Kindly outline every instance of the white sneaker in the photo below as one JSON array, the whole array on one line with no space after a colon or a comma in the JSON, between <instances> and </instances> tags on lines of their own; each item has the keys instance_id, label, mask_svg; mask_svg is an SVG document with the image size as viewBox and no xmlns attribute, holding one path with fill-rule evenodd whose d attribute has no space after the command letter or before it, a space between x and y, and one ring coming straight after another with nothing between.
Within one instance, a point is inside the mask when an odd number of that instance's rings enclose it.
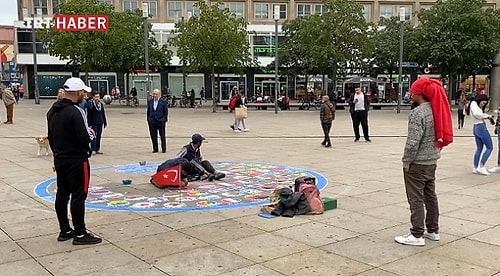
<instances>
[{"instance_id":1,"label":"white sneaker","mask_svg":"<svg viewBox=\"0 0 500 276\"><path fill-rule=\"evenodd\" d=\"M499 173L500 171L500 166L495 166L497 167L494 167L488 170L490 173Z\"/></svg>"},{"instance_id":2,"label":"white sneaker","mask_svg":"<svg viewBox=\"0 0 500 276\"><path fill-rule=\"evenodd\" d=\"M242 130L244 131L245 132L251 131L250 130L246 128ZM500 171L499 170L499 172L500 172Z\"/></svg>"},{"instance_id":3,"label":"white sneaker","mask_svg":"<svg viewBox=\"0 0 500 276\"><path fill-rule=\"evenodd\" d=\"M424 246L425 244L425 239L422 237L418 238L414 237L411 233L406 235L400 236L396 236L395 239L396 242L402 244L407 245L420 246Z\"/></svg>"},{"instance_id":4,"label":"white sneaker","mask_svg":"<svg viewBox=\"0 0 500 276\"><path fill-rule=\"evenodd\" d=\"M481 168L477 168L477 172L480 174L485 175L490 175L490 174L486 169L485 167L479 167Z\"/></svg>"},{"instance_id":5,"label":"white sneaker","mask_svg":"<svg viewBox=\"0 0 500 276\"><path fill-rule=\"evenodd\" d=\"M234 132L236 133L240 133L242 131L238 129L235 129Z\"/></svg>"},{"instance_id":6,"label":"white sneaker","mask_svg":"<svg viewBox=\"0 0 500 276\"><path fill-rule=\"evenodd\" d=\"M478 174L479 172L478 173L477 168L473 168L472 173L474 174Z\"/></svg>"},{"instance_id":7,"label":"white sneaker","mask_svg":"<svg viewBox=\"0 0 500 276\"><path fill-rule=\"evenodd\" d=\"M440 239L440 234L438 233L430 233L426 231L428 230L424 231L423 237L433 241L439 241Z\"/></svg>"}]
</instances>

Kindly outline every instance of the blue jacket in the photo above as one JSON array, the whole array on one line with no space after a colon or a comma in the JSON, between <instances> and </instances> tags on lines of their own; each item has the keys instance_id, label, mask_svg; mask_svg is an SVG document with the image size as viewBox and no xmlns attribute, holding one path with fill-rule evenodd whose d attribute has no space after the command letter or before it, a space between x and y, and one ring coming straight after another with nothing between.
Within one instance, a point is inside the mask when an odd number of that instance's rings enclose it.
<instances>
[{"instance_id":1,"label":"blue jacket","mask_svg":"<svg viewBox=\"0 0 500 276\"><path fill-rule=\"evenodd\" d=\"M157 108L158 109L154 110L154 99L150 99L149 101L148 99L147 110L147 119L148 123L164 123L168 121L168 108L167 104L164 100L160 99L158 99L158 103Z\"/></svg>"},{"instance_id":2,"label":"blue jacket","mask_svg":"<svg viewBox=\"0 0 500 276\"><path fill-rule=\"evenodd\" d=\"M89 126L96 125L102 125L106 126L107 122L105 113L104 104L105 103L101 102L101 110L97 110L94 101L89 101L87 105L87 116L88 124Z\"/></svg>"}]
</instances>

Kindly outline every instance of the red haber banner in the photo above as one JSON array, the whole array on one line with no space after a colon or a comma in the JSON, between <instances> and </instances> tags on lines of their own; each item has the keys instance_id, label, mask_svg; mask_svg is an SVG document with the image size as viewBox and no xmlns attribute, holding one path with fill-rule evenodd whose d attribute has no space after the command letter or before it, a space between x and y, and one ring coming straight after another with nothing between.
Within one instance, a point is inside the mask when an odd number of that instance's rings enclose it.
<instances>
[{"instance_id":1,"label":"red haber banner","mask_svg":"<svg viewBox=\"0 0 500 276\"><path fill-rule=\"evenodd\" d=\"M109 21L108 15L56 15L53 19L53 24L54 30L59 31L108 31Z\"/></svg>"}]
</instances>

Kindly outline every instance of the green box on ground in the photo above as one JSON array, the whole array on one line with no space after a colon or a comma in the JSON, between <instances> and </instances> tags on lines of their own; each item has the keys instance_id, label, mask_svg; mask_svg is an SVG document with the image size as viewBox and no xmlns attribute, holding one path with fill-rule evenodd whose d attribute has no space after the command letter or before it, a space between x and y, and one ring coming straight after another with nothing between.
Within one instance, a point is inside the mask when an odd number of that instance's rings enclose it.
<instances>
[{"instance_id":1,"label":"green box on ground","mask_svg":"<svg viewBox=\"0 0 500 276\"><path fill-rule=\"evenodd\" d=\"M326 198L322 198L322 199L324 206L325 211L332 210L337 208L337 200L333 198L329 198L325 197Z\"/></svg>"}]
</instances>

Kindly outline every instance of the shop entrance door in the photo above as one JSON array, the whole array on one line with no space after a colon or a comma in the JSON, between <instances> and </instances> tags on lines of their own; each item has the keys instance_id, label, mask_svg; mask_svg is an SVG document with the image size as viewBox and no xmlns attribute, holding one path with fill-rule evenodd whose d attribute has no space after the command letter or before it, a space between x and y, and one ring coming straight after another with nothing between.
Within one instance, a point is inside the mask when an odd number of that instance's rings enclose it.
<instances>
[{"instance_id":1,"label":"shop entrance door","mask_svg":"<svg viewBox=\"0 0 500 276\"><path fill-rule=\"evenodd\" d=\"M133 87L136 87L138 96L137 94L138 99L148 99L148 97L150 93L148 90L148 82L144 80L134 80L133 83ZM151 83L150 82L149 87L151 87Z\"/></svg>"},{"instance_id":2,"label":"shop entrance door","mask_svg":"<svg viewBox=\"0 0 500 276\"><path fill-rule=\"evenodd\" d=\"M262 84L262 94L264 98L267 96L269 96L269 98L274 100L275 96L275 92L276 84L274 81L263 81ZM278 83L278 95L279 93L280 83ZM278 96L279 98L279 95Z\"/></svg>"},{"instance_id":3,"label":"shop entrance door","mask_svg":"<svg viewBox=\"0 0 500 276\"><path fill-rule=\"evenodd\" d=\"M101 97L102 97L110 92L109 89L109 87L108 80L89 80L90 87L91 87L93 91L98 91Z\"/></svg>"},{"instance_id":4,"label":"shop entrance door","mask_svg":"<svg viewBox=\"0 0 500 276\"><path fill-rule=\"evenodd\" d=\"M231 96L231 91L235 86L238 87L238 81L221 81L220 84L220 99L223 100L229 100Z\"/></svg>"}]
</instances>

